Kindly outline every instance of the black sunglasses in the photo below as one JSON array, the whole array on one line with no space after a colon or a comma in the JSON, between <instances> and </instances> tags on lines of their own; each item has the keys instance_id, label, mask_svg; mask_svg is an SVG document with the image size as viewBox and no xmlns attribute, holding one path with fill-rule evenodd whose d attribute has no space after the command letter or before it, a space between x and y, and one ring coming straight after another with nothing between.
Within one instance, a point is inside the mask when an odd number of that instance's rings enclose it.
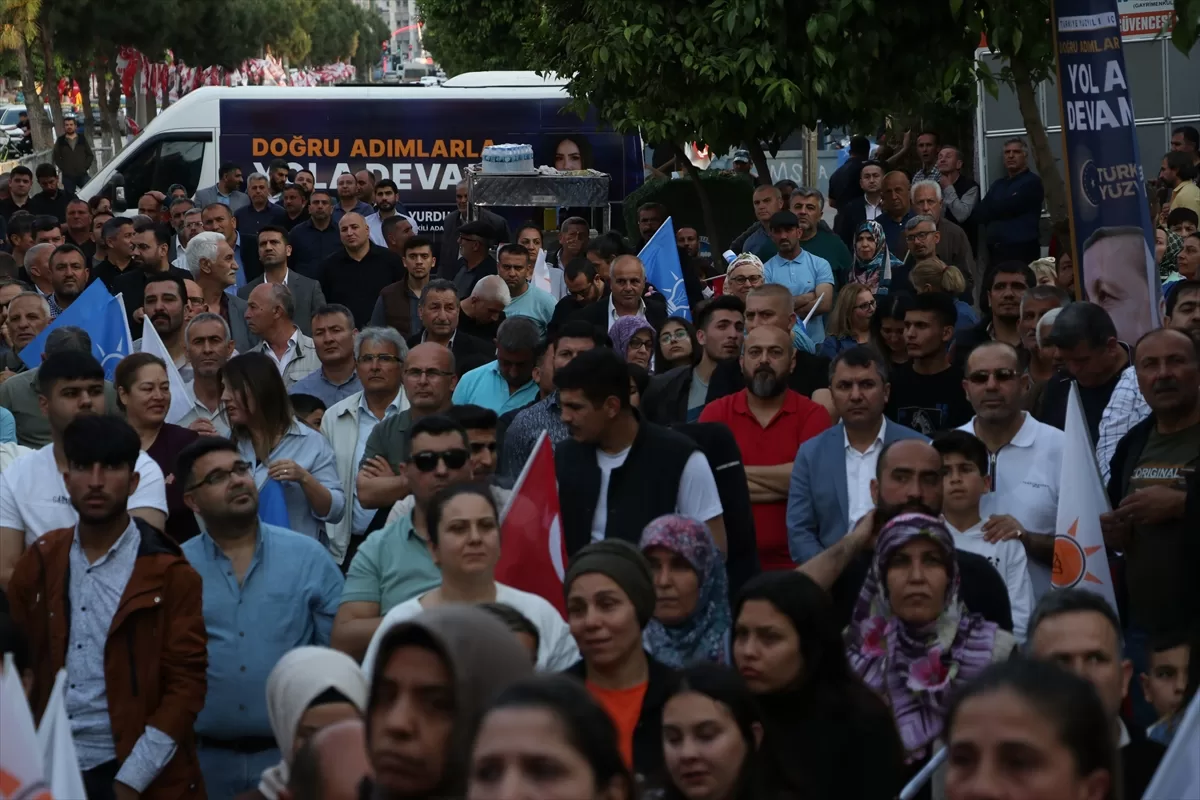
<instances>
[{"instance_id":1,"label":"black sunglasses","mask_svg":"<svg viewBox=\"0 0 1200 800\"><path fill-rule=\"evenodd\" d=\"M427 473L435 470L439 461L444 461L448 469L454 470L461 469L466 463L469 457L468 450L461 448L457 448L444 451L423 451L411 454L409 461L420 471Z\"/></svg>"}]
</instances>

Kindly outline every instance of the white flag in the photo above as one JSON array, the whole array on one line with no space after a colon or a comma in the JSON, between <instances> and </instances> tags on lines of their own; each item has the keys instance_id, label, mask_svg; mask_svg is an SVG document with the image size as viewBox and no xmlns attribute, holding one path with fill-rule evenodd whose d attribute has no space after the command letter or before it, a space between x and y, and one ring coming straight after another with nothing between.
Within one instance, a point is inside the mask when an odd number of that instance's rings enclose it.
<instances>
[{"instance_id":1,"label":"white flag","mask_svg":"<svg viewBox=\"0 0 1200 800\"><path fill-rule=\"evenodd\" d=\"M0 773L0 797L34 800L51 800L44 781L43 762L32 715L11 653L5 655L3 673L0 677Z\"/></svg>"},{"instance_id":2,"label":"white flag","mask_svg":"<svg viewBox=\"0 0 1200 800\"><path fill-rule=\"evenodd\" d=\"M1175 800L1200 799L1200 693L1192 699L1164 757L1144 795L1142 800Z\"/></svg>"},{"instance_id":3,"label":"white flag","mask_svg":"<svg viewBox=\"0 0 1200 800\"><path fill-rule=\"evenodd\" d=\"M1098 593L1106 599L1116 612L1117 608L1099 517L1111 509L1101 478L1077 386L1072 382L1067 407L1052 574L1052 586L1057 589L1077 587Z\"/></svg>"},{"instance_id":4,"label":"white flag","mask_svg":"<svg viewBox=\"0 0 1200 800\"><path fill-rule=\"evenodd\" d=\"M192 410L193 402L190 394L171 356L147 315L143 321L143 330L141 342L141 351L155 355L164 360L170 385L171 401L166 418L166 422L175 423L186 416Z\"/></svg>"},{"instance_id":5,"label":"white flag","mask_svg":"<svg viewBox=\"0 0 1200 800\"><path fill-rule=\"evenodd\" d=\"M36 734L44 757L46 781L53 796L57 798L86 798L86 792L65 707L65 697L67 674L65 669L60 669L48 704Z\"/></svg>"},{"instance_id":6,"label":"white flag","mask_svg":"<svg viewBox=\"0 0 1200 800\"><path fill-rule=\"evenodd\" d=\"M536 287L553 294L551 279L545 250L539 249L538 255L534 265L531 283Z\"/></svg>"}]
</instances>

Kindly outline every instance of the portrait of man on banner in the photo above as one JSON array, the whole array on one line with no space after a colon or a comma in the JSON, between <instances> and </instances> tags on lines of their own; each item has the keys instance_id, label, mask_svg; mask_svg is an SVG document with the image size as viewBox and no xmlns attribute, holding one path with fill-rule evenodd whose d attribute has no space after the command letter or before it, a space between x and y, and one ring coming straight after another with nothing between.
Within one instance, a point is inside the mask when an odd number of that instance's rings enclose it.
<instances>
[{"instance_id":1,"label":"portrait of man on banner","mask_svg":"<svg viewBox=\"0 0 1200 800\"><path fill-rule=\"evenodd\" d=\"M1110 226L1097 228L1083 244L1082 249L1084 290L1088 299L1104 308L1112 318L1122 340L1133 343L1147 332L1158 327L1158 278L1157 269L1143 229L1135 226Z\"/></svg>"}]
</instances>

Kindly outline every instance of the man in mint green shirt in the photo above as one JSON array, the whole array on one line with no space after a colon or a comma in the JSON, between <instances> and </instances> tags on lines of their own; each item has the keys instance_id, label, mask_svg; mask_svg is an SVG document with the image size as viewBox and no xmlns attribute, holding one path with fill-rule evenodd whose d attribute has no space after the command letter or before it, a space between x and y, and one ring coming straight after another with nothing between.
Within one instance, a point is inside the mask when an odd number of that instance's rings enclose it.
<instances>
[{"instance_id":1,"label":"man in mint green shirt","mask_svg":"<svg viewBox=\"0 0 1200 800\"><path fill-rule=\"evenodd\" d=\"M413 423L409 457L403 469L412 493L399 503L400 518L369 535L356 552L349 567L339 609L334 621L331 645L361 660L382 618L391 608L441 585L441 574L430 553L424 512L426 505L436 492L447 486L471 480L470 446L466 430L442 414L422 418Z\"/></svg>"},{"instance_id":2,"label":"man in mint green shirt","mask_svg":"<svg viewBox=\"0 0 1200 800\"><path fill-rule=\"evenodd\" d=\"M535 322L541 335L545 336L547 326L553 315L558 300L544 290L531 284L533 265L529 253L523 246L516 244L506 244L499 249L497 257L498 261L497 272L508 287L511 297L511 302L505 309L506 318L525 317Z\"/></svg>"}]
</instances>

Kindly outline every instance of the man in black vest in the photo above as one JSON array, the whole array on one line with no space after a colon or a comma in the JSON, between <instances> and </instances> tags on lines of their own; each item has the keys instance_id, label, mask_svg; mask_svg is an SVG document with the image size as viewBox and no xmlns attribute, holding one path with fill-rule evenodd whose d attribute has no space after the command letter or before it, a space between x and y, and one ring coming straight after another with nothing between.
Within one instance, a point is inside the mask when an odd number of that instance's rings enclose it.
<instances>
[{"instance_id":1,"label":"man in black vest","mask_svg":"<svg viewBox=\"0 0 1200 800\"><path fill-rule=\"evenodd\" d=\"M723 511L714 477L706 458L688 437L642 420L630 404L630 376L626 363L609 348L601 348L581 353L555 373L562 419L572 437L555 447L556 472L559 486L563 534L569 557L594 540L617 537L636 543L645 525L661 515L675 513L706 521L721 552L727 551Z\"/></svg>"}]
</instances>

